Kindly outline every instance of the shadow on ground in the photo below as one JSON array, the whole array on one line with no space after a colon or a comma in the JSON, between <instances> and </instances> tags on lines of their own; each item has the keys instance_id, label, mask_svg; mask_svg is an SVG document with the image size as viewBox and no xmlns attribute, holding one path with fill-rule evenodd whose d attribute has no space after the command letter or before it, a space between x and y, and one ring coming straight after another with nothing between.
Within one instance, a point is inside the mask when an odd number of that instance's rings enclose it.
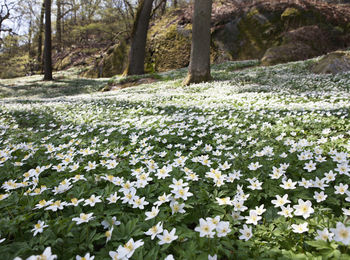
<instances>
[{"instance_id":1,"label":"shadow on ground","mask_svg":"<svg viewBox=\"0 0 350 260\"><path fill-rule=\"evenodd\" d=\"M25 80L14 82L3 80L0 81L0 98L9 98L13 97L18 98L53 98L63 96L70 96L89 93L95 92L104 87L107 83L108 79L95 79L73 78L65 78L63 79L59 79L52 81L31 80L25 81Z\"/></svg>"}]
</instances>

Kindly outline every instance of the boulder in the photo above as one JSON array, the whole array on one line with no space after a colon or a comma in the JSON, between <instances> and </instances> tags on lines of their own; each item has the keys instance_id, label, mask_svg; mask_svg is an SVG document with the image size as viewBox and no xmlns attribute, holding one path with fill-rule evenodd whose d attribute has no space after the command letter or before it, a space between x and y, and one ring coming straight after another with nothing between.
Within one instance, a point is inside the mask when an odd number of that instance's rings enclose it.
<instances>
[{"instance_id":1,"label":"boulder","mask_svg":"<svg viewBox=\"0 0 350 260\"><path fill-rule=\"evenodd\" d=\"M276 28L267 17L256 8L252 8L249 12L222 25L216 27L212 34L212 40L214 47L214 54L216 51L215 62L221 62L227 60L243 60L261 58L268 47L272 45L275 40L273 35Z\"/></svg>"},{"instance_id":2,"label":"boulder","mask_svg":"<svg viewBox=\"0 0 350 260\"><path fill-rule=\"evenodd\" d=\"M346 36L350 31L349 23L347 18L350 14L350 6L344 6L328 4L319 4L310 0L303 1L256 1L252 4L229 1L221 1L213 4L212 26L211 57L211 62L220 62L231 60L262 59L266 65L276 64L282 62L302 60L325 54L325 53L350 46ZM191 29L192 9L190 7L183 9L179 9L164 15L150 27L148 38L148 46L147 65L148 71L163 71L185 67L189 64L191 45Z\"/></svg>"},{"instance_id":3,"label":"boulder","mask_svg":"<svg viewBox=\"0 0 350 260\"><path fill-rule=\"evenodd\" d=\"M159 71L159 72L186 67L189 63L191 48L192 24L187 24L183 25L179 24L180 17L177 10L169 14L155 24L150 27L148 34L146 64L146 72L152 72Z\"/></svg>"},{"instance_id":4,"label":"boulder","mask_svg":"<svg viewBox=\"0 0 350 260\"><path fill-rule=\"evenodd\" d=\"M82 76L87 77L93 78L106 77L111 77L118 74L122 74L126 67L127 63L128 48L125 42L121 42L116 44L107 50L100 58L96 60L94 66L88 70L82 73Z\"/></svg>"},{"instance_id":5,"label":"boulder","mask_svg":"<svg viewBox=\"0 0 350 260\"><path fill-rule=\"evenodd\" d=\"M313 66L312 71L313 73L320 74L325 74L329 73L334 74L346 72L350 72L350 52L341 51L337 51L328 54L325 56Z\"/></svg>"},{"instance_id":6,"label":"boulder","mask_svg":"<svg viewBox=\"0 0 350 260\"><path fill-rule=\"evenodd\" d=\"M284 33L282 37L282 45L272 47L267 50L261 60L261 64L266 66L269 65L275 65L275 64L308 59L317 56L321 55L335 48L331 38L328 32L321 29L316 25L306 26Z\"/></svg>"},{"instance_id":7,"label":"boulder","mask_svg":"<svg viewBox=\"0 0 350 260\"><path fill-rule=\"evenodd\" d=\"M265 66L272 65L294 61L302 60L307 59L313 57L317 55L315 51L308 45L300 42L294 42L296 43L291 43L285 44L281 46L272 47L267 50L264 56L261 60L261 64Z\"/></svg>"}]
</instances>

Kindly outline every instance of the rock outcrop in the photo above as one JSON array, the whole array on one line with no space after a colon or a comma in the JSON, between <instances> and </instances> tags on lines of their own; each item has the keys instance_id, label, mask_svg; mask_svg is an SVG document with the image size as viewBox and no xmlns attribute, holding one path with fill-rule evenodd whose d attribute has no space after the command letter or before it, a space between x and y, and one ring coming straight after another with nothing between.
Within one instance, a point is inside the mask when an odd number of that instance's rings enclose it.
<instances>
[{"instance_id":1,"label":"rock outcrop","mask_svg":"<svg viewBox=\"0 0 350 260\"><path fill-rule=\"evenodd\" d=\"M232 1L218 2L213 6L211 57L213 62L220 62L228 60L262 59L263 64L268 65L311 58L328 52L346 47L350 45L349 37L350 33L350 5L339 5L323 3L318 3L314 1L305 0L303 1L255 1L251 4L245 4ZM188 66L191 46L191 19L192 7L186 9L174 11L155 23L151 28L149 34L147 66L156 72Z\"/></svg>"},{"instance_id":2,"label":"rock outcrop","mask_svg":"<svg viewBox=\"0 0 350 260\"><path fill-rule=\"evenodd\" d=\"M311 26L306 26L287 32L283 34L283 40L281 45L272 47L266 50L264 55L261 60L262 65L272 65L285 62L309 59L310 58L321 55L337 48L336 44L331 40L330 33L326 31L319 28L318 25L313 25Z\"/></svg>"},{"instance_id":3,"label":"rock outcrop","mask_svg":"<svg viewBox=\"0 0 350 260\"><path fill-rule=\"evenodd\" d=\"M350 4L337 5L317 2L310 0L295 0L283 1L271 0L239 1L228 0L224 1L216 1L213 6L212 22L211 63L218 63L229 60L240 60L261 59L263 65L270 65L292 61L307 59L350 46ZM148 34L145 72L157 72L186 67L189 63L191 47L192 27L191 23L193 7L189 6L186 8L173 10L151 24ZM89 59L85 64L96 64L89 70L82 75L90 77L109 77L122 73L127 63L128 49L127 44L119 43L107 50L103 51ZM61 69L80 61L79 55L71 54L62 60L57 68Z\"/></svg>"},{"instance_id":4,"label":"rock outcrop","mask_svg":"<svg viewBox=\"0 0 350 260\"><path fill-rule=\"evenodd\" d=\"M337 52L333 52L326 55L322 58L313 66L312 71L313 73L320 74L329 74L327 73L335 74L339 73L348 72L350 71L350 52L342 51L335 51Z\"/></svg>"},{"instance_id":5,"label":"rock outcrop","mask_svg":"<svg viewBox=\"0 0 350 260\"><path fill-rule=\"evenodd\" d=\"M87 77L95 78L104 77L111 77L118 74L122 74L126 67L127 63L128 48L125 42L121 42L116 44L108 49L103 55L95 60L95 65L91 68L83 73L82 76Z\"/></svg>"}]
</instances>

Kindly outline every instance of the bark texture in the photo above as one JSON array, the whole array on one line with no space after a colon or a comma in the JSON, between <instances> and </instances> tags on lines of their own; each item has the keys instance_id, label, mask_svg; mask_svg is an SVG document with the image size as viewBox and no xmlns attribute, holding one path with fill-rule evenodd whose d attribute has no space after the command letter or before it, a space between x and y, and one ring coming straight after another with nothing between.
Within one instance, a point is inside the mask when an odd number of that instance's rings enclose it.
<instances>
[{"instance_id":1,"label":"bark texture","mask_svg":"<svg viewBox=\"0 0 350 260\"><path fill-rule=\"evenodd\" d=\"M56 30L57 45L57 49L60 53L61 50L62 44L62 32L61 17L62 19L61 11L62 7L61 4L61 0L56 0L57 8L56 28Z\"/></svg>"},{"instance_id":2,"label":"bark texture","mask_svg":"<svg viewBox=\"0 0 350 260\"><path fill-rule=\"evenodd\" d=\"M52 80L52 50L51 29L51 0L45 0L45 35L44 56L44 80Z\"/></svg>"},{"instance_id":3,"label":"bark texture","mask_svg":"<svg viewBox=\"0 0 350 260\"><path fill-rule=\"evenodd\" d=\"M210 28L211 20L212 4L212 0L195 0L194 5L193 24L192 37L191 54L188 74L186 78L183 83L185 85L189 85L193 83L197 83L204 82L211 80L210 67L210 43L211 37Z\"/></svg>"},{"instance_id":4,"label":"bark texture","mask_svg":"<svg viewBox=\"0 0 350 260\"><path fill-rule=\"evenodd\" d=\"M45 0L44 0L41 9L40 20L38 36L38 42L37 59L38 65L40 66L40 70L42 70L43 66L42 65L42 48L43 42L42 44L43 39L44 25L45 7Z\"/></svg>"},{"instance_id":5,"label":"bark texture","mask_svg":"<svg viewBox=\"0 0 350 260\"><path fill-rule=\"evenodd\" d=\"M131 46L129 54L129 60L127 68L125 72L126 75L137 75L144 74L145 51L147 35L149 24L151 12L152 10L153 0L140 0L137 12L135 18L131 38Z\"/></svg>"}]
</instances>

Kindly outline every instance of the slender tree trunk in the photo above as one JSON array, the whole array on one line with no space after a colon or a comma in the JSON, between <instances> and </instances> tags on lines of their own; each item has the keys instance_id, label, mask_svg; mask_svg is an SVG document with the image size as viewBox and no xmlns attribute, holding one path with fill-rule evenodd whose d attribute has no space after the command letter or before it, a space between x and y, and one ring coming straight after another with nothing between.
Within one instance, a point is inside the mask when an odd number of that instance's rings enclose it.
<instances>
[{"instance_id":1,"label":"slender tree trunk","mask_svg":"<svg viewBox=\"0 0 350 260\"><path fill-rule=\"evenodd\" d=\"M39 29L38 42L37 58L38 66L39 64L39 69L41 72L43 68L42 59L42 45L44 28L44 24L45 6L45 0L44 0L42 5L40 19Z\"/></svg>"},{"instance_id":2,"label":"slender tree trunk","mask_svg":"<svg viewBox=\"0 0 350 260\"><path fill-rule=\"evenodd\" d=\"M163 1L161 9L161 15L164 15L166 11L166 9L167 1Z\"/></svg>"},{"instance_id":3,"label":"slender tree trunk","mask_svg":"<svg viewBox=\"0 0 350 260\"><path fill-rule=\"evenodd\" d=\"M62 43L62 35L61 16L61 0L56 0L57 8L57 12L56 27L56 31L57 45L57 49L59 53L61 51Z\"/></svg>"},{"instance_id":4,"label":"slender tree trunk","mask_svg":"<svg viewBox=\"0 0 350 260\"><path fill-rule=\"evenodd\" d=\"M126 75L135 75L144 74L144 66L146 42L149 23L151 12L152 10L153 0L140 0L137 12L135 18L131 38L131 46L129 55L129 59L128 66L125 72Z\"/></svg>"},{"instance_id":5,"label":"slender tree trunk","mask_svg":"<svg viewBox=\"0 0 350 260\"><path fill-rule=\"evenodd\" d=\"M33 31L32 24L32 20L30 20L29 24L28 39L28 53L30 60L33 56L32 47L32 39Z\"/></svg>"},{"instance_id":6,"label":"slender tree trunk","mask_svg":"<svg viewBox=\"0 0 350 260\"><path fill-rule=\"evenodd\" d=\"M45 35L44 56L44 80L53 80L52 75L52 52L51 31L51 0L45 0Z\"/></svg>"},{"instance_id":7,"label":"slender tree trunk","mask_svg":"<svg viewBox=\"0 0 350 260\"><path fill-rule=\"evenodd\" d=\"M194 5L193 26L192 35L192 39L191 54L188 74L186 78L183 83L184 85L188 85L192 83L197 83L209 81L211 79L210 68L210 42L211 38L210 29L211 18L212 4L212 0L195 0Z\"/></svg>"},{"instance_id":8,"label":"slender tree trunk","mask_svg":"<svg viewBox=\"0 0 350 260\"><path fill-rule=\"evenodd\" d=\"M62 13L61 20L61 46L64 50L64 45L63 41L65 32L65 26L64 19L63 19L65 15L65 6L63 1L61 4L61 15Z\"/></svg>"},{"instance_id":9,"label":"slender tree trunk","mask_svg":"<svg viewBox=\"0 0 350 260\"><path fill-rule=\"evenodd\" d=\"M77 12L79 8L79 6L77 6L75 0L72 1L73 7L73 12L74 18L73 16L74 25L77 25Z\"/></svg>"},{"instance_id":10,"label":"slender tree trunk","mask_svg":"<svg viewBox=\"0 0 350 260\"><path fill-rule=\"evenodd\" d=\"M173 7L176 8L177 8L178 4L178 1L177 0L173 0Z\"/></svg>"}]
</instances>

